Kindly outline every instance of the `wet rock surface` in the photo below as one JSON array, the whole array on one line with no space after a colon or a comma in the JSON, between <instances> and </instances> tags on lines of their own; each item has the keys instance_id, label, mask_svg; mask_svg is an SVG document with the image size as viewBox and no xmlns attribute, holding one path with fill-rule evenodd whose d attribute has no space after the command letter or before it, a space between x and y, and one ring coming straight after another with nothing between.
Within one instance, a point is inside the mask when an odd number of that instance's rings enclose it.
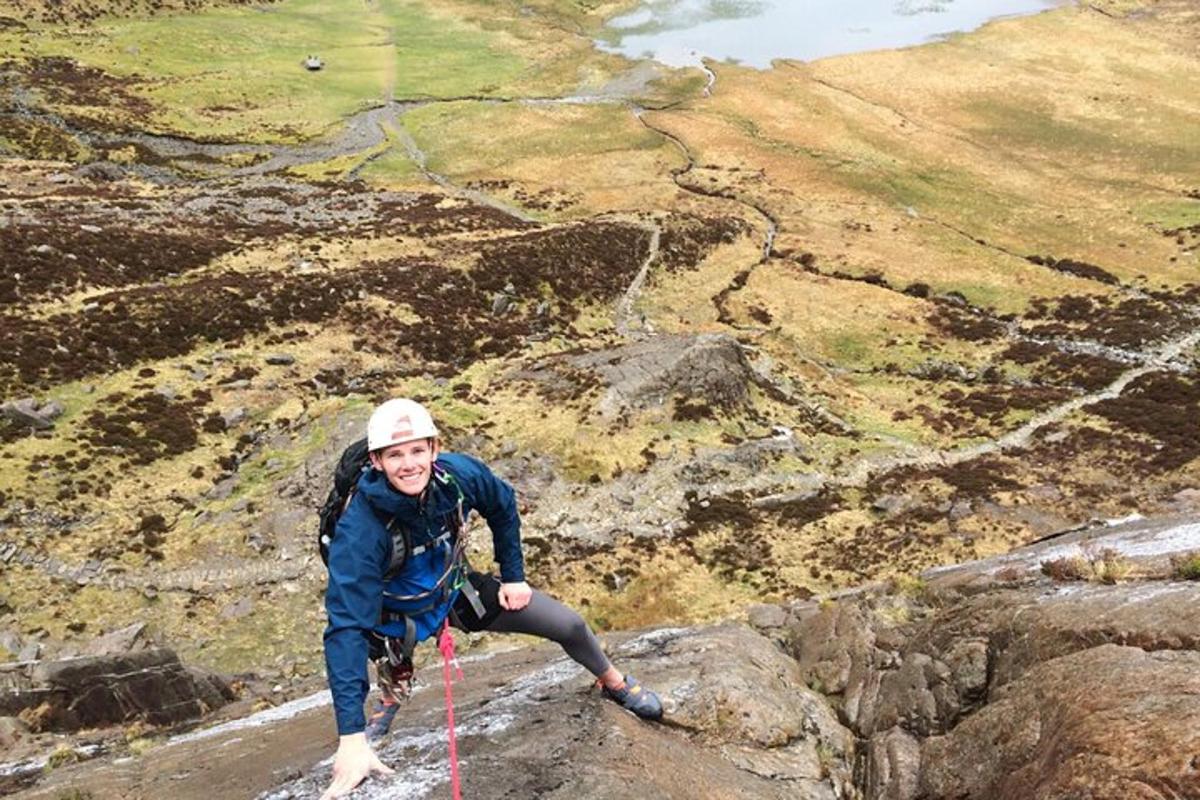
<instances>
[{"instance_id":1,"label":"wet rock surface","mask_svg":"<svg viewBox=\"0 0 1200 800\"><path fill-rule=\"evenodd\" d=\"M853 739L820 697L800 683L795 663L767 639L739 623L696 629L662 629L627 638L612 647L614 661L662 694L667 710L664 724L645 723L600 696L583 670L552 645L464 658L465 681L454 686L459 753L465 797L628 797L851 798ZM213 796L281 798L317 797L329 782L329 762L314 763L334 750L331 710L324 694L220 727L181 736L138 765L94 763L56 771L43 785L18 797L52 797L61 786L79 786L99 796L121 796L168 787L179 800ZM448 766L439 664L422 671L416 693L397 718L390 735L377 746L382 758L397 767L396 776L370 780L356 797L442 797L448 790Z\"/></svg>"}]
</instances>

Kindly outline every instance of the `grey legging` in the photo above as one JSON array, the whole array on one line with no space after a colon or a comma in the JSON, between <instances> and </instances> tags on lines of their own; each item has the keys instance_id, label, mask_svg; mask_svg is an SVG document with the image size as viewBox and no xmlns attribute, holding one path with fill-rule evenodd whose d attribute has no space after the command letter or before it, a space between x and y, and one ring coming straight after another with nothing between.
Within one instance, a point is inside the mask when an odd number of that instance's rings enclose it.
<instances>
[{"instance_id":1,"label":"grey legging","mask_svg":"<svg viewBox=\"0 0 1200 800\"><path fill-rule=\"evenodd\" d=\"M462 597L455 604L451 618L452 625L464 630L530 634L557 642L571 658L598 677L612 666L598 640L587 624L577 612L538 590L534 590L529 605L518 611L505 610L499 605L498 594L500 583L494 576L472 573L469 578L477 590L486 612L481 621Z\"/></svg>"}]
</instances>

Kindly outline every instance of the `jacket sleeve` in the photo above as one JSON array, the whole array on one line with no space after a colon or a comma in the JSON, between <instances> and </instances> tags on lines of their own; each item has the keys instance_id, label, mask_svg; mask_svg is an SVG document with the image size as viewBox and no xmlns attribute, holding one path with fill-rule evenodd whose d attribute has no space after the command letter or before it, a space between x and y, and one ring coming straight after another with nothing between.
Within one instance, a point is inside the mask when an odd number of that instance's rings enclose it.
<instances>
[{"instance_id":1,"label":"jacket sleeve","mask_svg":"<svg viewBox=\"0 0 1200 800\"><path fill-rule=\"evenodd\" d=\"M459 455L465 468L471 504L485 519L492 533L495 558L500 567L501 580L506 583L521 582L525 580L523 558L520 539L520 520L515 492L509 484L498 477L482 462L472 457Z\"/></svg>"},{"instance_id":2,"label":"jacket sleeve","mask_svg":"<svg viewBox=\"0 0 1200 800\"><path fill-rule=\"evenodd\" d=\"M365 729L364 705L369 689L368 667L369 655L368 634L378 621L381 609L386 542L378 534L376 520L364 497L357 494L338 522L336 532L330 547L328 570L329 575L325 601L328 622L324 635L324 645L327 675L333 700L339 736L357 733Z\"/></svg>"}]
</instances>

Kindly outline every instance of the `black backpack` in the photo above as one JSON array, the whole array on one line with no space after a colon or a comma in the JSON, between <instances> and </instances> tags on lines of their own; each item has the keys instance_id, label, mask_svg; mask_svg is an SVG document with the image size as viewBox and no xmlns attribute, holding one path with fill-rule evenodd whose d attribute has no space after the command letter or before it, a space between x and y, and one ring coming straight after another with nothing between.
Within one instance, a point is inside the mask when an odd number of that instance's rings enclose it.
<instances>
[{"instance_id":1,"label":"black backpack","mask_svg":"<svg viewBox=\"0 0 1200 800\"><path fill-rule=\"evenodd\" d=\"M349 504L362 473L371 468L366 438L362 438L349 445L343 452L334 471L332 487L324 503L319 510L318 541L319 553L324 564L328 566L330 546L335 535L338 520ZM407 533L393 521L386 524L393 540L393 556L385 576L390 576L399 572L402 567L410 549Z\"/></svg>"},{"instance_id":2,"label":"black backpack","mask_svg":"<svg viewBox=\"0 0 1200 800\"><path fill-rule=\"evenodd\" d=\"M336 531L337 522L349 503L362 472L370 467L366 437L349 445L343 452L334 471L332 487L324 503L319 510L318 543L319 553L324 564L328 566L329 548Z\"/></svg>"}]
</instances>

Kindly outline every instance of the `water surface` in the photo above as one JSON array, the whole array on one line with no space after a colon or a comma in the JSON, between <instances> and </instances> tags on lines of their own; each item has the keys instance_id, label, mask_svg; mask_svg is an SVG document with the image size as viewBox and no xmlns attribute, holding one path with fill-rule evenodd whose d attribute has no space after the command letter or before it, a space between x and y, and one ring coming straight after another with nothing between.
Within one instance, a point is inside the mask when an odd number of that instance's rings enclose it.
<instances>
[{"instance_id":1,"label":"water surface","mask_svg":"<svg viewBox=\"0 0 1200 800\"><path fill-rule=\"evenodd\" d=\"M645 0L639 9L611 20L599 39L600 48L635 58L647 57L672 66L697 66L703 58L740 63L762 69L769 68L772 58L786 58L806 61L833 55L922 44L955 32L972 30L994 18L1034 13L1063 4L1063 0Z\"/></svg>"}]
</instances>

